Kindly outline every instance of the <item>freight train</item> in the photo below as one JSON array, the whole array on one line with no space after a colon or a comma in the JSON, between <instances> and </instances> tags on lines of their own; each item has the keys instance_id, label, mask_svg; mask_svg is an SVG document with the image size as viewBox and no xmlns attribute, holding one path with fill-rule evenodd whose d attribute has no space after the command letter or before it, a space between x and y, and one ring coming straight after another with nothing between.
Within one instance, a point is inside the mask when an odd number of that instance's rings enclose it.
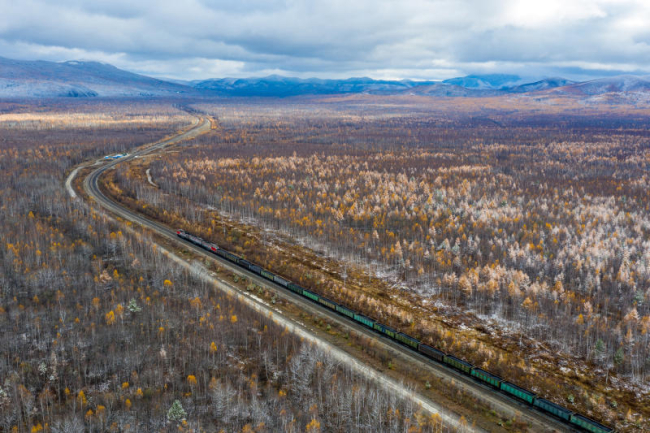
<instances>
[{"instance_id":1,"label":"freight train","mask_svg":"<svg viewBox=\"0 0 650 433\"><path fill-rule=\"evenodd\" d=\"M590 432L599 433L611 433L613 429L538 396L534 393L454 356L422 343L417 339L379 322L283 278L222 248L215 244L206 241L179 228L177 236L196 245L293 292L362 325L411 349L418 352L433 361L447 365L467 376L528 404L569 424Z\"/></svg>"}]
</instances>

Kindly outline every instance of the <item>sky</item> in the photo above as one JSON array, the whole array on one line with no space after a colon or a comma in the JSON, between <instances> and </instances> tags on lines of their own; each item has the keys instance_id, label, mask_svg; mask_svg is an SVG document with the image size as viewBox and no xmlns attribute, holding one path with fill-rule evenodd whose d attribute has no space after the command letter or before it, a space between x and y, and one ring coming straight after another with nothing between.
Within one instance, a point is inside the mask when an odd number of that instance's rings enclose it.
<instances>
[{"instance_id":1,"label":"sky","mask_svg":"<svg viewBox=\"0 0 650 433\"><path fill-rule=\"evenodd\" d=\"M378 79L438 80L475 73L511 73L526 77L560 76L572 79L585 79L618 74L650 75L650 0L326 0L0 0L0 57L29 60L93 60L109 63L123 69L151 76L190 80L225 77L265 76L273 74L302 77L339 78L366 76Z\"/></svg>"}]
</instances>

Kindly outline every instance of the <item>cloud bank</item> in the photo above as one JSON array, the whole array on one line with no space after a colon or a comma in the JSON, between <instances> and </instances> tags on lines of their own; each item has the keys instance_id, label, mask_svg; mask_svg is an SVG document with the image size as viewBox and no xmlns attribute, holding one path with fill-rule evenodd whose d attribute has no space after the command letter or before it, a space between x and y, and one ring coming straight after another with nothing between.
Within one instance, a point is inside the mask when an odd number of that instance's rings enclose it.
<instances>
[{"instance_id":1,"label":"cloud bank","mask_svg":"<svg viewBox=\"0 0 650 433\"><path fill-rule=\"evenodd\" d=\"M650 3L646 0L377 0L331 0L325 1L281 0L155 0L0 0L0 56L22 59L66 60L75 59L104 61L125 69L154 76L189 80L228 76L262 76L274 73L302 77L340 78L354 76L382 78L442 79L472 73L510 72L526 76L562 76L579 79L621 73L650 73Z\"/></svg>"}]
</instances>

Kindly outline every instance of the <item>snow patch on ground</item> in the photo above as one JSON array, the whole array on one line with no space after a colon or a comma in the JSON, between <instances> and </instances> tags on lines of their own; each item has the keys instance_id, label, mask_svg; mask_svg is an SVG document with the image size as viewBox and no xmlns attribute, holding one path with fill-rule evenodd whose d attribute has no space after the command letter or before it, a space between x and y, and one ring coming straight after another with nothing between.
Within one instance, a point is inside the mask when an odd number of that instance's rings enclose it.
<instances>
[{"instance_id":1,"label":"snow patch on ground","mask_svg":"<svg viewBox=\"0 0 650 433\"><path fill-rule=\"evenodd\" d=\"M489 315L483 315L477 314L476 317L487 324L491 325L500 330L506 332L513 333L522 331L523 327L519 323L505 319L498 314L498 312L494 312Z\"/></svg>"},{"instance_id":2,"label":"snow patch on ground","mask_svg":"<svg viewBox=\"0 0 650 433\"><path fill-rule=\"evenodd\" d=\"M158 185L153 182L151 174L151 170L149 167L146 171L146 172L148 183L157 188L158 188Z\"/></svg>"}]
</instances>

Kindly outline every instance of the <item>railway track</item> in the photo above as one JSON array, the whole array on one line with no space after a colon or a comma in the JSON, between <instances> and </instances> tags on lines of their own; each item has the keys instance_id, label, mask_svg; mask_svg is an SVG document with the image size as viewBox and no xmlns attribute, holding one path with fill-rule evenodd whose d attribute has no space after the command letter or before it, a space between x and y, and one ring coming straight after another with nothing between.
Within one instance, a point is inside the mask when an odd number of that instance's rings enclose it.
<instances>
[{"instance_id":1,"label":"railway track","mask_svg":"<svg viewBox=\"0 0 650 433\"><path fill-rule=\"evenodd\" d=\"M91 171L83 180L84 191L100 206L123 219L139 225L195 254L218 262L220 266L232 272L246 277L258 285L274 290L278 296L297 306L302 310L325 318L341 327L348 329L375 341L394 355L396 359L412 363L441 379L453 380L456 386L487 403L500 413L511 414L530 426L531 431L540 432L551 432L556 431L569 432L578 430L519 401L478 382L444 365L435 363L419 353L409 350L392 340L376 333L325 308L312 303L282 287L263 278L176 236L176 230L145 217L120 204L104 194L99 186L99 179L104 173L119 164L160 150L165 147L190 139L210 130L211 125L208 119L201 118L188 130L166 140L141 148L126 156L106 163ZM458 423L458 416L449 413L443 408L425 397L417 396L419 403L430 410L441 414L446 423L453 425ZM240 295L254 304L254 308L270 308L248 293L230 285ZM310 329L299 323L293 322L294 327L313 333ZM66 185L70 185L73 177L78 173L75 169L66 181ZM69 191L72 196L74 192L70 187ZM378 372L374 371L373 375L377 376Z\"/></svg>"}]
</instances>

